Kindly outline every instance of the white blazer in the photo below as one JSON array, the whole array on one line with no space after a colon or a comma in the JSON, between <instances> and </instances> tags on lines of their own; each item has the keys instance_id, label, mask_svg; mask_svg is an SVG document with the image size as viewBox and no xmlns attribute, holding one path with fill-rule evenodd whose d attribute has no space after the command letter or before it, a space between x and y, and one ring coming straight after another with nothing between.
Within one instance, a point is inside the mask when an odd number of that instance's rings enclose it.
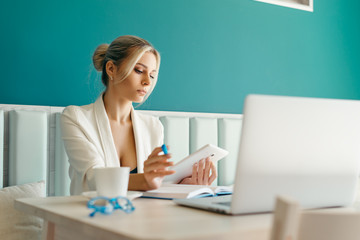
<instances>
[{"instance_id":1,"label":"white blazer","mask_svg":"<svg viewBox=\"0 0 360 240\"><path fill-rule=\"evenodd\" d=\"M69 173L71 181L70 192L73 196L86 191L92 191L96 189L93 171L94 167L120 167L120 162L113 139L108 117L106 113L103 101L102 93L95 103L83 106L69 106L64 109L61 120L62 137L69 160L70 164ZM156 117L136 112L132 107L131 112L131 117L133 126L135 141L138 173L143 173L144 162L155 148L163 145L163 127L160 121Z\"/></svg>"}]
</instances>

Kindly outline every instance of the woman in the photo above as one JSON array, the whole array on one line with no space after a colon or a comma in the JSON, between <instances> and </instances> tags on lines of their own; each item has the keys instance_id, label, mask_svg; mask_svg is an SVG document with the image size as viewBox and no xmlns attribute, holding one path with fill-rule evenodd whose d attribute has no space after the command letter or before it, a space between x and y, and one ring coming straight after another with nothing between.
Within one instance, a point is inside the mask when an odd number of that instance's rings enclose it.
<instances>
[{"instance_id":1,"label":"woman","mask_svg":"<svg viewBox=\"0 0 360 240\"><path fill-rule=\"evenodd\" d=\"M128 166L131 170L129 181L129 190L147 190L159 188L164 177L174 173L169 167L173 165L170 154L162 155L161 145L163 144L163 126L159 120L151 116L139 113L133 109L132 102L141 103L145 101L156 85L160 62L160 54L148 41L135 36L121 36L114 40L110 45L102 44L94 51L93 62L96 69L102 72L102 81L106 89L93 104L82 106L69 106L63 112L61 121L62 127L62 135L70 164L69 172L71 180L70 194L79 194L84 191L95 190L94 174L93 169L97 167L111 167ZM209 159L202 159L198 165L194 165L192 176L183 179L180 183L187 184L210 184L216 179L216 169Z\"/></svg>"}]
</instances>

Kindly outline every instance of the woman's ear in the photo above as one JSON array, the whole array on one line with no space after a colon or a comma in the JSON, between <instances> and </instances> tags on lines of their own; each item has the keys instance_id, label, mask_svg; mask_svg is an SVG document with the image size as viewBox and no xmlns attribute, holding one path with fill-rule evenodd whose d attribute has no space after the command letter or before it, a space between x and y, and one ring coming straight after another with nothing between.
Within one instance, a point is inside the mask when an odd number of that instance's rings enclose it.
<instances>
[{"instance_id":1,"label":"woman's ear","mask_svg":"<svg viewBox=\"0 0 360 240\"><path fill-rule=\"evenodd\" d=\"M112 61L108 61L106 64L106 72L109 77L109 79L113 80L111 79L113 79L115 75L116 67Z\"/></svg>"}]
</instances>

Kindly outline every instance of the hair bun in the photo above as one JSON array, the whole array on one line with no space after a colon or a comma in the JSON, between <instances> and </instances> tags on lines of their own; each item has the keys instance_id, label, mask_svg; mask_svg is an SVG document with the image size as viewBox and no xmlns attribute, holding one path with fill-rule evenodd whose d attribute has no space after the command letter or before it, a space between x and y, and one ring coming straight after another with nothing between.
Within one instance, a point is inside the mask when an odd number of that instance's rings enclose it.
<instances>
[{"instance_id":1,"label":"hair bun","mask_svg":"<svg viewBox=\"0 0 360 240\"><path fill-rule=\"evenodd\" d=\"M103 70L103 66L105 58L106 53L109 46L109 44L100 44L96 49L93 55L93 63L96 70L100 72Z\"/></svg>"}]
</instances>

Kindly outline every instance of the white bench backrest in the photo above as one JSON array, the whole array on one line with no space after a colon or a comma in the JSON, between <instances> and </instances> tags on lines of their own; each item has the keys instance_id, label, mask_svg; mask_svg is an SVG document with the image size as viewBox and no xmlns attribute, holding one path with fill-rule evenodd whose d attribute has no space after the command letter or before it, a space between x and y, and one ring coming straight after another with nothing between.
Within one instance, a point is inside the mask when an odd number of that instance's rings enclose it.
<instances>
[{"instance_id":1,"label":"white bench backrest","mask_svg":"<svg viewBox=\"0 0 360 240\"><path fill-rule=\"evenodd\" d=\"M69 188L70 180L68 174L69 165L61 137L59 121L63 107L15 105L0 104L0 174L0 188L3 187L37 181L45 179L47 183L48 195L52 196L69 195ZM242 114L223 114L201 113L154 111L147 111L141 110L141 112L158 117L164 126L165 136L165 143L170 146L174 161L176 162L206 144L210 143L226 149L231 153L225 159L220 161L218 165L218 185L226 185L233 184L242 122Z\"/></svg>"}]
</instances>

